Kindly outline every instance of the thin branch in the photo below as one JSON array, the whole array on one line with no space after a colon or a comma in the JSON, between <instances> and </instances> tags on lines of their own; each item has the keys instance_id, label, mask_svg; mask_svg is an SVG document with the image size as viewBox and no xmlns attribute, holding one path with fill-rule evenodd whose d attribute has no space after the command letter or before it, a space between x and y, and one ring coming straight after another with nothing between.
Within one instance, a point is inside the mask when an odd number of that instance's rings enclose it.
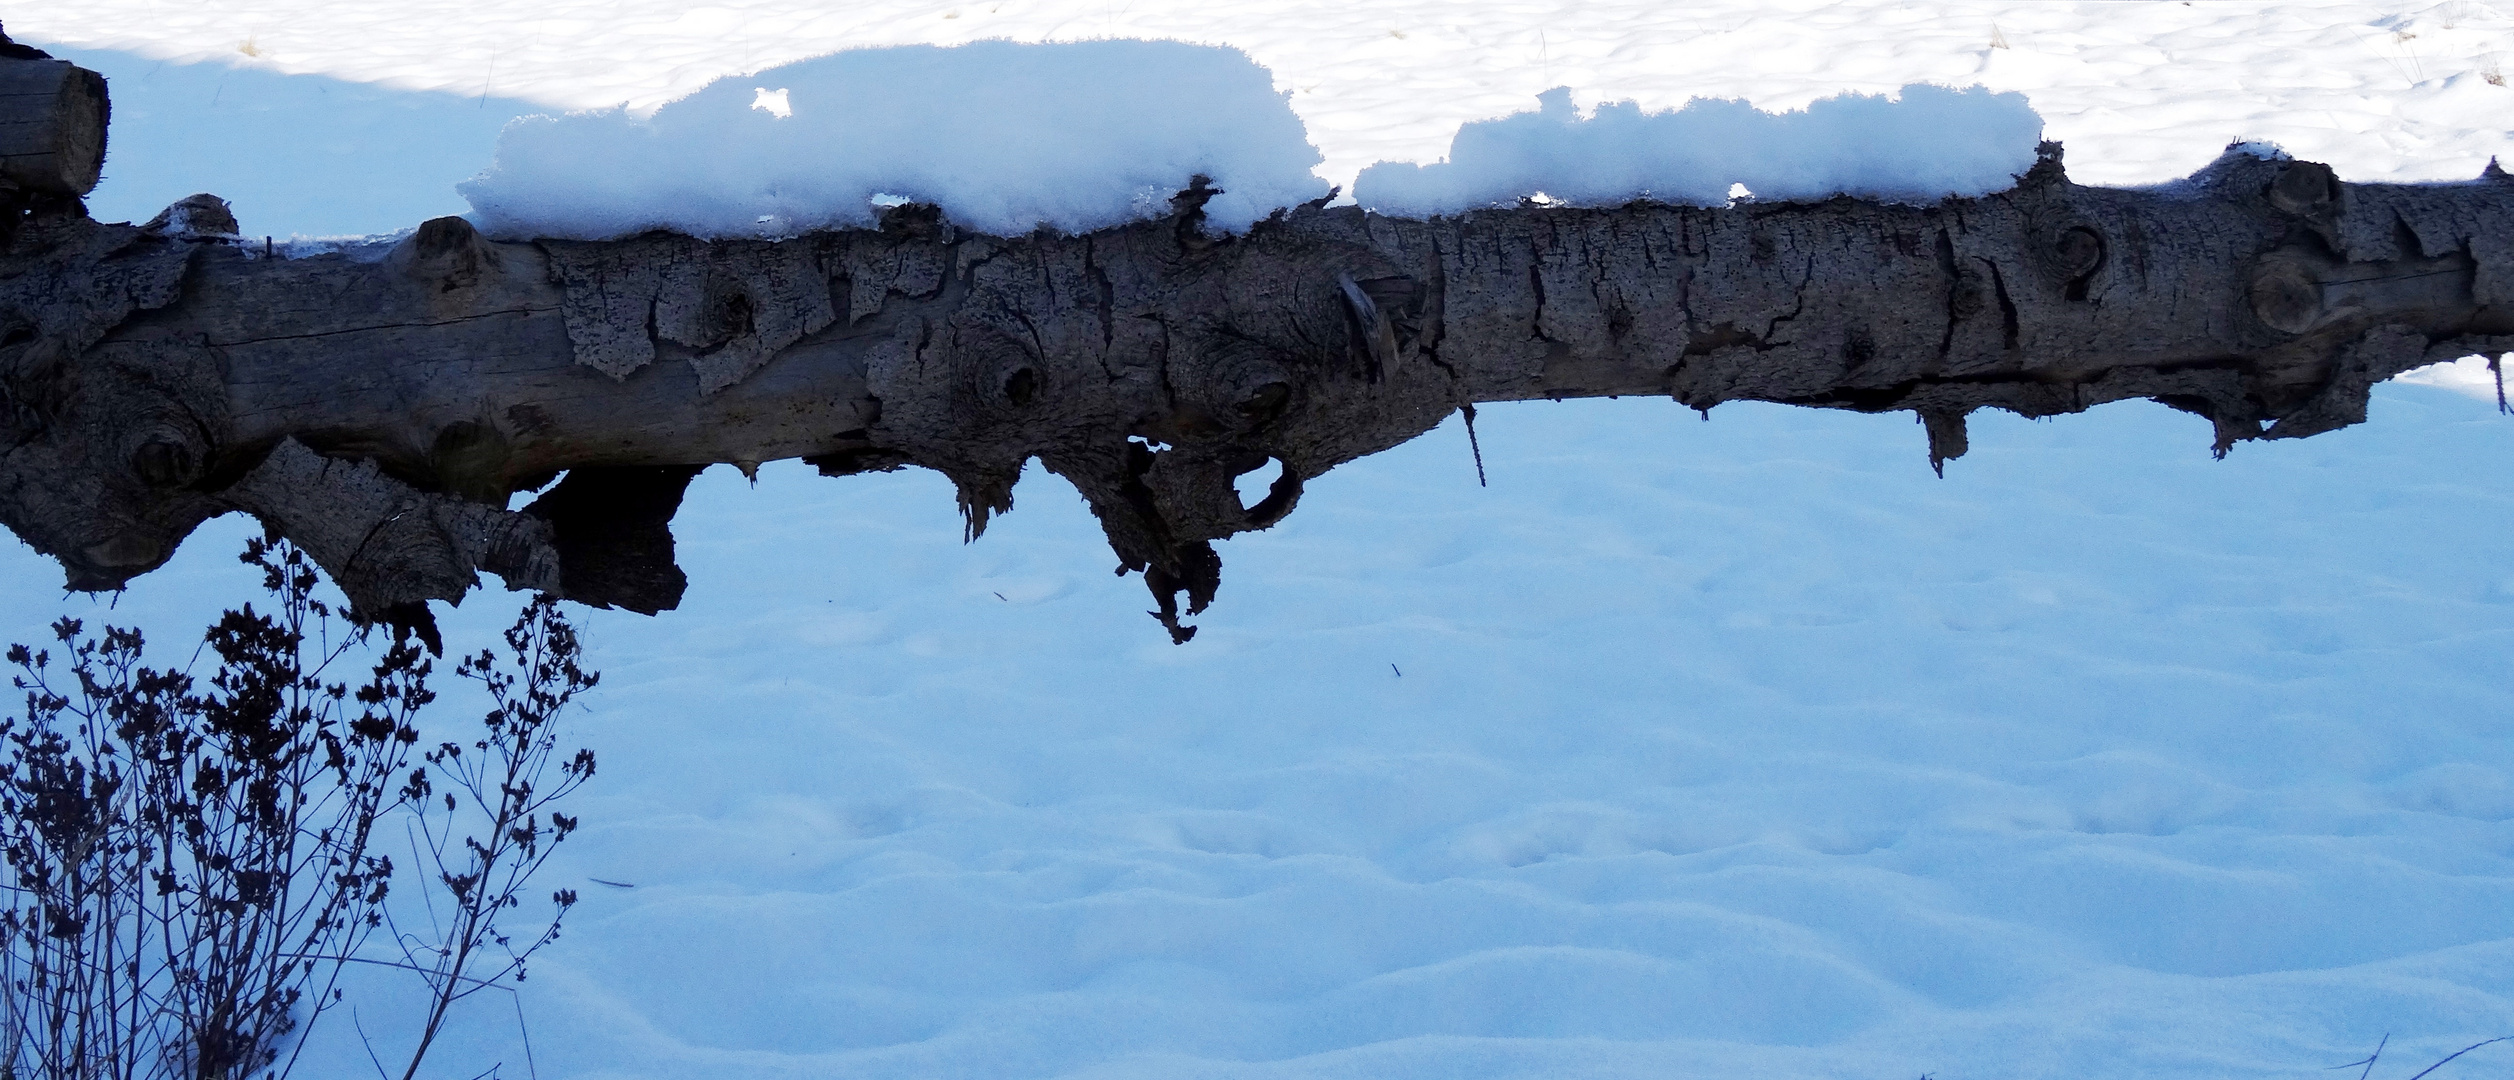
<instances>
[{"instance_id":1,"label":"thin branch","mask_svg":"<svg viewBox=\"0 0 2514 1080\"><path fill-rule=\"evenodd\" d=\"M2475 1043L2449 1055L2413 1076L2409 1080L2421 1080L2447 1063L2471 1051L2490 1044L2514 1039L2514 1036L2501 1036Z\"/></svg>"}]
</instances>

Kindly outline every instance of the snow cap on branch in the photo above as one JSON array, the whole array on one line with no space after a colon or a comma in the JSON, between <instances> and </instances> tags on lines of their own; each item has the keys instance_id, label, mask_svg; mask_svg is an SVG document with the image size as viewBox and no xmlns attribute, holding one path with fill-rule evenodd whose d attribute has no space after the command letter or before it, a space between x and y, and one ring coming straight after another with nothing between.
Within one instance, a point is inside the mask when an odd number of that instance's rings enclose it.
<instances>
[{"instance_id":1,"label":"snow cap on branch","mask_svg":"<svg viewBox=\"0 0 2514 1080\"><path fill-rule=\"evenodd\" d=\"M483 231L500 238L606 239L662 228L704 237L778 237L820 228L875 225L883 201L934 202L960 226L998 235L1018 235L1042 226L1078 233L1172 212L1168 199L1200 174L1222 192L1203 205L1207 227L1236 232L1276 209L1327 195L1328 185L1309 171L1322 159L1267 70L1236 49L1166 41L1108 40L1051 44L986 41L953 47L915 46L853 50L720 80L643 117L622 109L518 119L506 127L490 170L460 187Z\"/></svg>"},{"instance_id":2,"label":"snow cap on branch","mask_svg":"<svg viewBox=\"0 0 2514 1080\"><path fill-rule=\"evenodd\" d=\"M1842 194L1889 201L1931 203L1947 196L1976 196L2008 188L2033 165L2043 122L2023 95L1913 83L1897 95L1845 94L1816 101L1804 109L1772 114L1736 99L1695 99L1676 109L1645 113L1631 101L1600 103L1587 118L1580 115L1566 86L1539 95L1540 110L1463 125L1445 162L1426 165L1382 161L1361 171L1353 195L1363 206L1393 215L1424 217L1506 205L1541 194L1550 202L1609 207L1645 198L1673 204L1720 205L1732 199L1735 185L1766 201L1806 201Z\"/></svg>"}]
</instances>

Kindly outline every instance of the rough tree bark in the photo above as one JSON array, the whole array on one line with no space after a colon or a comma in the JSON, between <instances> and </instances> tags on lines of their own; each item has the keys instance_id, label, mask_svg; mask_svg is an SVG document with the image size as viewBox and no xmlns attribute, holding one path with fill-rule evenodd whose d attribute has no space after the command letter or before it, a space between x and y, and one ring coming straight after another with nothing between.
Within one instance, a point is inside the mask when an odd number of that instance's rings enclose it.
<instances>
[{"instance_id":1,"label":"rough tree bark","mask_svg":"<svg viewBox=\"0 0 2514 1080\"><path fill-rule=\"evenodd\" d=\"M240 237L222 202L198 195L143 226L90 221L74 201L14 209L0 253L0 521L66 568L72 589L111 589L159 565L201 520L240 509L302 545L367 613L424 622L427 599L459 599L485 569L520 587L649 613L674 606L683 588L667 526L689 479L708 465L801 457L831 476L920 465L951 477L974 539L1032 459L1075 484L1099 517L1122 569L1142 572L1174 637L1213 597L1220 571L1212 541L1273 524L1331 467L1409 440L1477 401L1661 394L1700 410L1734 399L1919 415L1933 466L1965 452L1965 415L1985 407L2044 417L2129 398L2152 398L2209 420L2218 454L2244 439L2301 437L2362 421L2371 384L2429 361L2514 349L2514 179L2495 167L2466 184L2342 184L2326 166L2233 151L2187 181L2139 191L2077 186L2050 145L2013 191L1919 207L1855 201L1695 208L1640 203L1606 210L1527 206L1417 222L1316 205L1290 209L1234 238L1201 229L1202 180L1179 194L1171 217L1083 235L971 235L926 206L893 209L878 229L718 243L662 233L609 242L490 242L458 218L435 219L392 246L294 259ZM1232 480L1274 461L1282 473L1264 499L1244 505Z\"/></svg>"}]
</instances>

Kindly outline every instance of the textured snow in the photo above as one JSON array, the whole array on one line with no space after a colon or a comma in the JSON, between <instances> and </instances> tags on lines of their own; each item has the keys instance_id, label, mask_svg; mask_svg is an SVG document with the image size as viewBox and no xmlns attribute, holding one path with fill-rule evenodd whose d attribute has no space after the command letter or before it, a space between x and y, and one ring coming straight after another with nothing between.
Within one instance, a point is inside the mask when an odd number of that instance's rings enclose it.
<instances>
[{"instance_id":1,"label":"textured snow","mask_svg":"<svg viewBox=\"0 0 2514 1080\"><path fill-rule=\"evenodd\" d=\"M1543 0L1505 3L1438 0L861 0L838 6L815 0L544 0L510 5L457 0L321 5L302 0L35 0L9 5L9 31L49 43L122 50L153 61L236 63L254 70L338 76L462 100L529 101L528 110L655 107L723 78L856 47L1146 37L1234 45L1271 71L1326 158L1321 174L1341 185L1373 161L1439 161L1461 124L1521 112L1538 93L1569 84L1579 105L1628 100L1655 111L1701 97L1741 97L1764 109L1789 109L1844 92L1889 93L1914 82L2026 92L2083 183L2139 184L2188 175L2235 138L2265 138L2354 179L2468 179L2508 146L2502 79L2514 63L2514 8L2500 0L2360 3L1990 0L1976 2L1691 0ZM476 171L486 157L454 163Z\"/></svg>"},{"instance_id":2,"label":"textured snow","mask_svg":"<svg viewBox=\"0 0 2514 1080\"><path fill-rule=\"evenodd\" d=\"M1202 175L1223 191L1204 205L1210 227L1236 232L1275 209L1327 196L1329 186L1309 171L1321 160L1270 75L1237 49L1155 41L1099 41L1045 44L986 41L952 47L904 46L849 51L723 79L641 116L625 109L520 118L505 128L488 172L458 187L492 236L604 239L661 228L710 237L793 235L816 228L873 225L879 198L936 203L959 225L997 235L1019 235L1041 226L1077 233L1170 212L1169 199Z\"/></svg>"},{"instance_id":3,"label":"textured snow","mask_svg":"<svg viewBox=\"0 0 2514 1080\"><path fill-rule=\"evenodd\" d=\"M1485 489L1457 424L1319 479L1283 525L1224 545L1227 584L1194 644L1170 647L1069 488L1035 474L982 543L963 547L948 483L922 472L825 480L794 464L702 475L678 524L689 606L658 618L585 612L602 686L575 730L603 759L552 879L587 898L522 992L534 1075L556 1078L1049 1077L2304 1077L2391 1043L2372 1076L2394 1080L2507 1027L2514 1001L2514 441L2482 363L2428 369L2483 396L2387 384L2361 427L2210 459L2206 422L2137 402L2043 423L1977 414L1972 452L1935 479L1907 419L1729 405L1706 423L1664 401L1529 403L1480 410ZM672 101L716 80L849 47L1144 35L1237 46L1272 71L1339 184L1373 161L1439 161L1462 124L1511 115L1559 84L1579 107L1740 97L1767 111L1924 82L2024 92L2081 181L2141 184L2189 174L2235 138L2266 139L2355 179L2466 179L2508 147L2514 92L2485 78L2514 45L2503 4L2229 3L1085 2L682 5L658 0L348 4L48 0L8 10L11 34L70 46L114 79L117 127L98 213L140 219L198 189L231 196L248 234L383 232L451 211L514 115ZM225 518L116 599L61 598L57 569L18 547L0 572L11 639L33 641L56 612L145 623L178 656L183 628L254 587L231 556L251 526ZM527 1071L510 1007L476 998L439 1062L443 1075ZM354 988L380 1048L409 1034L381 972ZM319 1034L313 1076L369 1075L354 1030ZM493 593L446 614L449 634L486 641L512 609ZM2461 1058L2431 1080L2502 1070L2502 1045Z\"/></svg>"},{"instance_id":4,"label":"textured snow","mask_svg":"<svg viewBox=\"0 0 2514 1080\"><path fill-rule=\"evenodd\" d=\"M606 239L662 228L705 237L783 237L819 228L874 225L883 199L935 203L957 224L1001 236L1045 226L1074 234L1170 212L1169 198L1202 175L1222 192L1203 205L1210 228L1238 232L1274 210L1328 196L1327 185L1309 170L1323 160L1268 74L1237 49L1170 42L1099 40L1031 45L1000 41L853 50L724 79L644 115L623 108L517 119L500 136L495 161L483 176L457 186L492 236ZM1740 185L1764 200L1809 200L1844 194L1921 203L2006 189L2032 164L2043 124L2023 95L1914 84L1894 95L1846 94L1774 114L1742 100L1695 100L1678 109L1646 113L1631 101L1600 104L1583 117L1565 86L1540 94L1541 110L1463 125L1442 163L1375 163L1354 180L1353 197L1369 208L1411 217L1453 213L1539 195L1574 205L1618 205L1638 198L1716 205Z\"/></svg>"},{"instance_id":5,"label":"textured snow","mask_svg":"<svg viewBox=\"0 0 2514 1080\"><path fill-rule=\"evenodd\" d=\"M2502 365L2492 365L2487 357L2471 356L2455 361L2430 365L2398 376L2398 381L2411 384L2437 386L2483 399L2506 401Z\"/></svg>"},{"instance_id":6,"label":"textured snow","mask_svg":"<svg viewBox=\"0 0 2514 1080\"><path fill-rule=\"evenodd\" d=\"M1444 162L1425 165L1383 162L1364 168L1355 182L1354 199L1365 207L1406 217L1452 214L1536 196L1571 205L1613 206L1644 198L1671 203L1719 205L1738 187L1765 201L1814 200L1837 194L1919 203L2004 190L2033 165L2042 124L2023 94L1916 84L1896 95L1848 94L1816 100L1802 109L1767 113L1742 100L1694 100L1677 109L1648 113L1630 101L1602 103L1582 116L1566 86L1539 95L1539 110L1462 125Z\"/></svg>"}]
</instances>

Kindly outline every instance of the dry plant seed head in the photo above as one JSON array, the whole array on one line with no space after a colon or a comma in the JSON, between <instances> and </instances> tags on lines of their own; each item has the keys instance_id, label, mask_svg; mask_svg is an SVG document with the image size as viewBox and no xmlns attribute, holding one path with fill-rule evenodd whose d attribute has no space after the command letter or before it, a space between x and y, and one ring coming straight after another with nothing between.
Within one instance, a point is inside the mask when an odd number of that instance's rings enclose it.
<instances>
[{"instance_id":1,"label":"dry plant seed head","mask_svg":"<svg viewBox=\"0 0 2514 1080\"><path fill-rule=\"evenodd\" d=\"M454 1004L484 988L525 981L530 956L560 935L560 921L577 898L572 889L552 892L553 919L531 939L509 934L499 921L505 913L521 908L526 882L580 823L552 805L591 777L591 750L560 760L557 782L544 782L558 744L550 731L564 705L598 679L578 664L582 644L552 598L545 595L530 601L504 636L512 664L492 649L461 657L456 674L479 685L492 701L468 756L459 744L448 741L424 756L443 785L444 813L430 809L419 816L420 856L431 862L436 881L454 898L450 919L422 933L387 923L394 940L402 943L405 966L420 973L435 993L406 1080L410 1080Z\"/></svg>"},{"instance_id":2,"label":"dry plant seed head","mask_svg":"<svg viewBox=\"0 0 2514 1080\"><path fill-rule=\"evenodd\" d=\"M243 560L262 569L269 610L242 605L223 614L203 638L216 669L205 679L143 667L144 640L137 630L107 626L99 636L66 616L52 624L64 661L19 644L5 651L26 711L0 719L0 852L9 874L0 891L0 1077L220 1080L285 1077L294 1063L292 1041L345 996L337 978L375 930L389 930L393 861L372 847L375 825L397 809L425 807L440 788L412 758L419 743L414 716L432 701L430 643L413 627L395 626L388 642L313 596L322 581L304 556L286 543L254 540ZM517 889L572 826L549 803L582 780L564 766L556 788L536 791L550 742L495 734L479 746L508 753L505 771L491 776L495 753L464 761L457 743L423 755L476 796L493 789L518 805L484 844L466 837L465 851L493 855L472 874L450 873L441 881L475 917L516 906ZM560 704L592 680L575 676L573 636L553 650L546 627L565 622L547 603L528 642L543 656L563 656L566 675L532 671L529 701ZM453 976L429 985L456 998L512 973L557 927L517 950L478 917L468 950L495 939L512 962L485 981L452 968L408 967ZM509 724L546 725L504 679L491 685ZM326 676L363 648L372 659L358 685ZM445 1015L433 1009L411 1060L414 1074Z\"/></svg>"}]
</instances>

